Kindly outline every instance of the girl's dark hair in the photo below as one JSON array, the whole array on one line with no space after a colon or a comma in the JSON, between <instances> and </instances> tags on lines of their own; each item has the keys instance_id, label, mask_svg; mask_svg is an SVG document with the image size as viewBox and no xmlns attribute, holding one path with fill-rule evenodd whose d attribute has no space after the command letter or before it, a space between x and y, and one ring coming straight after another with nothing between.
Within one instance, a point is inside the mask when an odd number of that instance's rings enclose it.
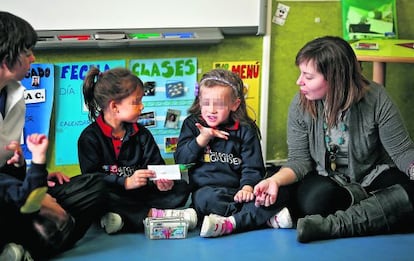
<instances>
[{"instance_id":1,"label":"girl's dark hair","mask_svg":"<svg viewBox=\"0 0 414 261\"><path fill-rule=\"evenodd\" d=\"M32 26L25 20L10 13L2 11L0 11L0 62L4 61L9 69L13 67L18 61L21 53L31 49L35 46L38 37L36 32Z\"/></svg>"},{"instance_id":2,"label":"girl's dark hair","mask_svg":"<svg viewBox=\"0 0 414 261\"><path fill-rule=\"evenodd\" d=\"M342 38L334 36L324 36L313 40L307 43L298 53L296 57L295 63L298 67L302 63L312 62L316 70L323 75L328 84L328 89L325 100L325 111L327 120L327 124L331 127L337 124L338 119L338 115L349 108L353 104L357 102L362 98L369 83L367 79L361 74L361 67L351 46ZM300 94L301 105L304 110L309 112L315 118L317 113L316 106L316 101L309 100L302 94Z\"/></svg>"},{"instance_id":3,"label":"girl's dark hair","mask_svg":"<svg viewBox=\"0 0 414 261\"><path fill-rule=\"evenodd\" d=\"M101 73L98 68L92 67L85 78L83 84L83 89L84 101L89 111L89 119L92 121L96 120L99 114L103 110L105 110L111 100L117 101L118 102L127 97L138 88L144 89L143 82L129 70L124 68L115 68Z\"/></svg>"},{"instance_id":4,"label":"girl's dark hair","mask_svg":"<svg viewBox=\"0 0 414 261\"><path fill-rule=\"evenodd\" d=\"M231 88L232 92L232 100L240 99L240 104L237 110L230 113L230 116L233 121L240 121L240 123L246 123L253 126L257 128L255 121L248 115L246 101L244 95L244 86L243 82L239 76L235 73L231 71L223 69L213 69L203 75L199 83L199 89L195 99L192 105L188 111L190 114L198 116L201 115L200 98L199 98L203 88L210 88L217 85L221 86L225 86Z\"/></svg>"}]
</instances>

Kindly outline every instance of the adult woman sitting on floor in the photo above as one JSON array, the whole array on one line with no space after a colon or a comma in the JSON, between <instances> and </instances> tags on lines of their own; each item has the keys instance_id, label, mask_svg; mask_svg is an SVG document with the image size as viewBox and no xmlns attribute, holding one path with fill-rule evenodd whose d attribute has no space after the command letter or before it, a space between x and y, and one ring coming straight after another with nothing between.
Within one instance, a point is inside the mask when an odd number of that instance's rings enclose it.
<instances>
[{"instance_id":1,"label":"adult woman sitting on floor","mask_svg":"<svg viewBox=\"0 0 414 261\"><path fill-rule=\"evenodd\" d=\"M275 202L280 187L293 184L295 202L289 208L294 216L301 217L297 223L298 241L305 242L322 239L358 236L395 232L402 228L406 231L408 222L401 222L412 217L414 197L414 144L407 131L398 110L389 97L383 87L364 78L358 61L350 45L339 37L326 36L311 41L304 46L296 56L296 64L301 71L297 83L301 90L294 98L289 109L288 126L288 162L270 178L264 180L255 187L256 204L267 206Z\"/></svg>"}]
</instances>

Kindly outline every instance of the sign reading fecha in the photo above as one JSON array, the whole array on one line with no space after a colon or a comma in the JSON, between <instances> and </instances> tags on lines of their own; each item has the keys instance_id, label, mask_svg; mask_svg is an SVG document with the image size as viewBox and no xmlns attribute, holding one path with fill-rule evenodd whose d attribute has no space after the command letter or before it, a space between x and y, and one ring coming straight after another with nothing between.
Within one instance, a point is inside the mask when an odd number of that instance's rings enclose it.
<instances>
[{"instance_id":1,"label":"sign reading fecha","mask_svg":"<svg viewBox=\"0 0 414 261\"><path fill-rule=\"evenodd\" d=\"M126 60L111 60L109 61L81 62L65 63L56 64L55 81L56 85L55 106L55 141L56 155L55 165L65 165L78 164L77 142L81 131L90 124L88 117L88 112L84 104L82 88L83 82L90 68L95 67L99 68L101 72L118 67L125 68Z\"/></svg>"},{"instance_id":2,"label":"sign reading fecha","mask_svg":"<svg viewBox=\"0 0 414 261\"><path fill-rule=\"evenodd\" d=\"M30 165L32 157L31 153L28 149L26 143L26 137L31 134L36 133L41 133L48 136L49 134L51 114L53 105L54 95L54 66L51 64L32 64L30 69L26 74L24 78L21 82L26 89L24 95L26 106L25 124L23 132L23 136L21 141L21 145L27 164Z\"/></svg>"}]
</instances>

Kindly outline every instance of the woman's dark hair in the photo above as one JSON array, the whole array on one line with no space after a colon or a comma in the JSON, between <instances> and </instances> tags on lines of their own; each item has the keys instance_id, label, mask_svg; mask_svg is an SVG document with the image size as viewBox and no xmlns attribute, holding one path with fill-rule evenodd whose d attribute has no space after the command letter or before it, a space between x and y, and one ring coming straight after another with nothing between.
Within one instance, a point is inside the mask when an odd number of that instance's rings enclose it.
<instances>
[{"instance_id":1,"label":"woman's dark hair","mask_svg":"<svg viewBox=\"0 0 414 261\"><path fill-rule=\"evenodd\" d=\"M337 122L339 114L347 109L362 98L369 82L361 73L361 67L350 44L340 37L332 36L324 36L313 40L307 43L298 53L296 57L295 63L298 67L302 63L313 63L316 70L323 75L328 84L328 90L325 99L325 110L327 122L330 127L334 126ZM301 104L303 109L308 112L314 117L316 117L316 101L309 100L301 93Z\"/></svg>"}]
</instances>

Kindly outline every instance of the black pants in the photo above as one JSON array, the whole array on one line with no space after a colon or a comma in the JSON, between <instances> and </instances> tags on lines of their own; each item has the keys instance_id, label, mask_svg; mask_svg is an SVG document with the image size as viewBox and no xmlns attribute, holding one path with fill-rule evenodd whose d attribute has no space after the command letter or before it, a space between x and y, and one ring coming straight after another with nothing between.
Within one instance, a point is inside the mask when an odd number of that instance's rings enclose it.
<instances>
[{"instance_id":1,"label":"black pants","mask_svg":"<svg viewBox=\"0 0 414 261\"><path fill-rule=\"evenodd\" d=\"M306 215L319 214L323 216L326 216L335 212L338 210L345 210L350 206L351 198L349 192L328 177L322 176L315 173L310 173L300 182L296 184L295 192L293 192L295 199L290 207L296 219ZM396 168L392 168L385 171L375 178L373 182L367 187L364 189L368 192L379 190L397 184L402 185L409 195L411 203L413 203L414 191L413 182L409 180L407 175Z\"/></svg>"},{"instance_id":2,"label":"black pants","mask_svg":"<svg viewBox=\"0 0 414 261\"><path fill-rule=\"evenodd\" d=\"M75 228L71 232L66 241L60 248L56 248L44 240L33 227L33 222L37 217L38 213L28 214L23 214L13 206L0 203L1 214L0 212L0 251L5 244L12 242L22 245L36 260L50 257L73 246L79 239L83 237L92 222L100 216L106 201L106 186L101 176L97 174L91 175L81 175L71 178L70 182L60 185L58 184L54 187L49 188L48 193L55 198L60 205L70 214L75 218Z\"/></svg>"},{"instance_id":3,"label":"black pants","mask_svg":"<svg viewBox=\"0 0 414 261\"><path fill-rule=\"evenodd\" d=\"M281 187L278 194L277 202L269 207L259 206L261 207L255 207L254 200L250 202L238 203L234 201L234 196L239 190L235 188L231 188L210 186L205 186L193 192L192 197L192 203L198 214L198 219L201 223L205 215L209 215L211 213L227 217L232 215L235 219L236 223L236 228L238 232L246 231L260 228L265 226L266 222L285 206L286 206L289 199L289 186Z\"/></svg>"},{"instance_id":4,"label":"black pants","mask_svg":"<svg viewBox=\"0 0 414 261\"><path fill-rule=\"evenodd\" d=\"M54 197L55 197L58 202L68 213L74 217L75 221L75 230L67 244L68 246L72 245L83 237L93 222L103 215L108 199L108 188L105 181L103 179L103 174L97 173L89 174L78 175L71 178L70 182L59 185L49 188L48 193Z\"/></svg>"}]
</instances>

